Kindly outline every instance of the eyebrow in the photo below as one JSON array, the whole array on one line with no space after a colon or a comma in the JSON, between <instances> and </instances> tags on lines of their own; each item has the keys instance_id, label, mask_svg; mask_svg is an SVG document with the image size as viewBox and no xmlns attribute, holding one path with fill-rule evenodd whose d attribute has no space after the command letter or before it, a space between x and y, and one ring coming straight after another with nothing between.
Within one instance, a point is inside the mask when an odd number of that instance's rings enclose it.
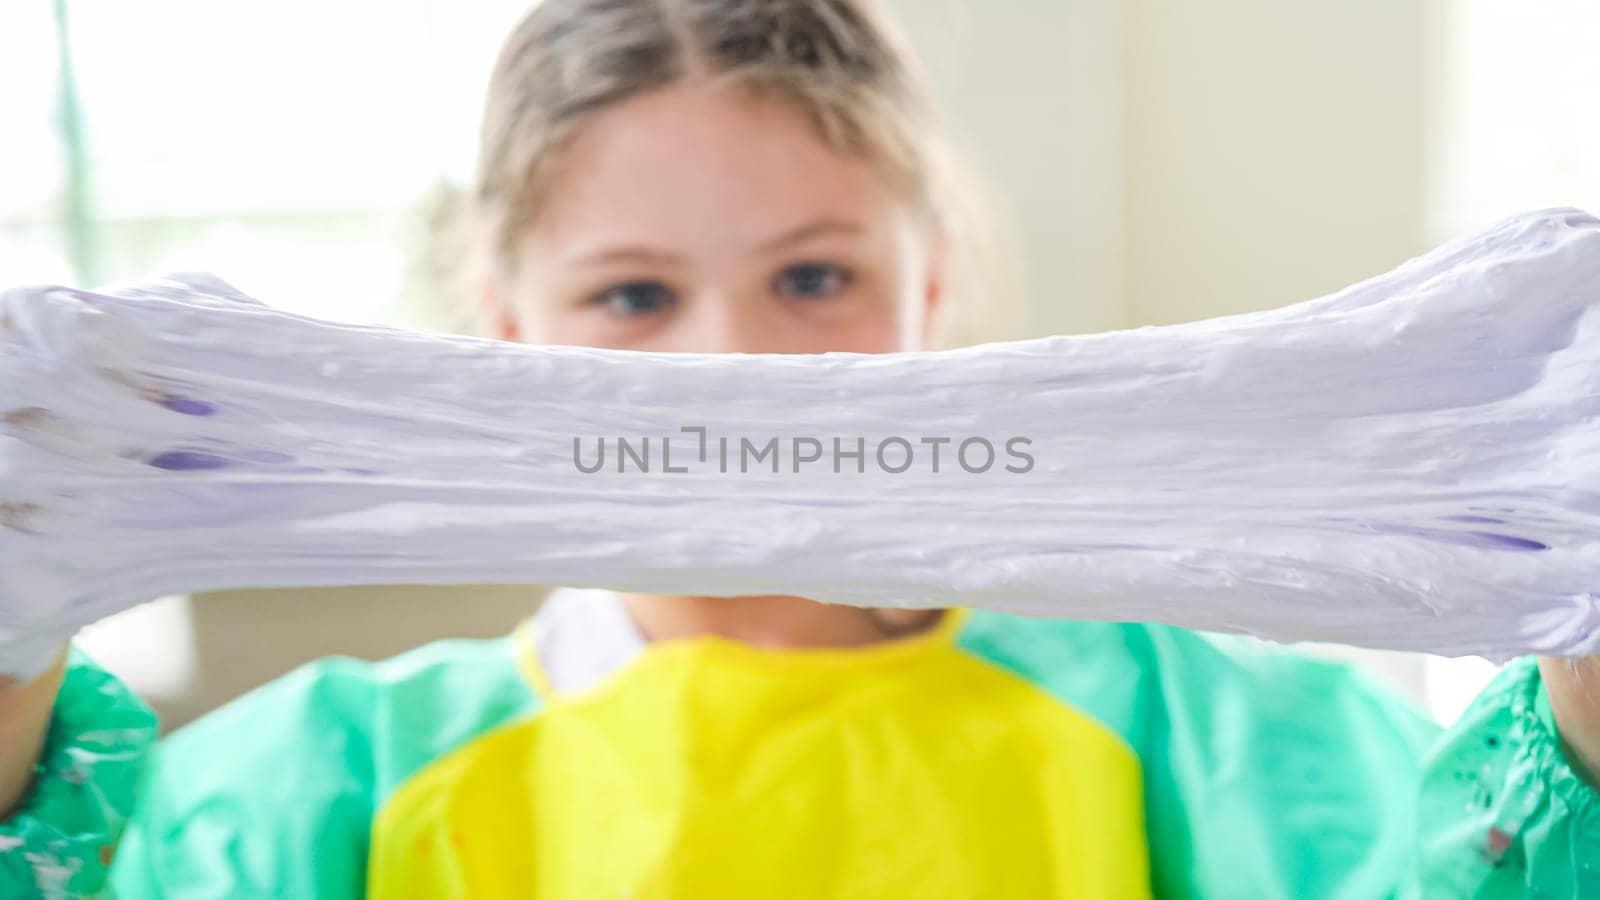
<instances>
[{"instance_id":1,"label":"eyebrow","mask_svg":"<svg viewBox=\"0 0 1600 900\"><path fill-rule=\"evenodd\" d=\"M575 260L580 263L593 264L620 263L669 264L679 264L682 260L680 256L669 251L642 245L622 245L601 249L579 255Z\"/></svg>"},{"instance_id":2,"label":"eyebrow","mask_svg":"<svg viewBox=\"0 0 1600 900\"><path fill-rule=\"evenodd\" d=\"M852 220L829 218L822 218L793 228L763 242L756 249L762 252L771 252L818 237L830 234L842 234L853 235L862 233L865 229L860 223Z\"/></svg>"},{"instance_id":3,"label":"eyebrow","mask_svg":"<svg viewBox=\"0 0 1600 900\"><path fill-rule=\"evenodd\" d=\"M865 229L859 222L833 218L823 218L799 225L764 241L755 248L758 252L769 253L829 234L853 235L862 233ZM629 244L602 248L578 255L574 261L584 264L611 264L624 263L677 265L683 262L682 256L670 251L645 245Z\"/></svg>"}]
</instances>

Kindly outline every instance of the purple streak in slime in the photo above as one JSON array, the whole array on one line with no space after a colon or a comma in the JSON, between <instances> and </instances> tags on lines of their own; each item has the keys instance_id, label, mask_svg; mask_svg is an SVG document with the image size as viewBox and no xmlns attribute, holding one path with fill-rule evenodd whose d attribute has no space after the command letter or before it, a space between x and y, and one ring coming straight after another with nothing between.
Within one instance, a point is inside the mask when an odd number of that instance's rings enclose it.
<instances>
[{"instance_id":1,"label":"purple streak in slime","mask_svg":"<svg viewBox=\"0 0 1600 900\"><path fill-rule=\"evenodd\" d=\"M168 394L161 397L160 404L168 409L185 415L198 416L210 416L216 412L216 407L212 404L200 400Z\"/></svg>"},{"instance_id":2,"label":"purple streak in slime","mask_svg":"<svg viewBox=\"0 0 1600 900\"><path fill-rule=\"evenodd\" d=\"M160 453L148 460L148 464L156 468L174 471L205 470L214 470L228 467L232 463L227 459L216 455L198 451L177 450Z\"/></svg>"}]
</instances>

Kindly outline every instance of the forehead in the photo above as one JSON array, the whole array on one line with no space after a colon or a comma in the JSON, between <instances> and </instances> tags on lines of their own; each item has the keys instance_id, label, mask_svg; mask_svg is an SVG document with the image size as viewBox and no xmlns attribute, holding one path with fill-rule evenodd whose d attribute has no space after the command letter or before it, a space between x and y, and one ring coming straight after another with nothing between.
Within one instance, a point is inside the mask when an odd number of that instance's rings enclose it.
<instances>
[{"instance_id":1,"label":"forehead","mask_svg":"<svg viewBox=\"0 0 1600 900\"><path fill-rule=\"evenodd\" d=\"M886 227L901 205L888 181L871 161L835 151L818 136L802 114L786 103L727 85L685 84L637 96L602 111L584 125L555 168L530 238L554 245L623 241L673 245L703 243L729 247L759 241L763 236L823 217L853 219L866 229Z\"/></svg>"}]
</instances>

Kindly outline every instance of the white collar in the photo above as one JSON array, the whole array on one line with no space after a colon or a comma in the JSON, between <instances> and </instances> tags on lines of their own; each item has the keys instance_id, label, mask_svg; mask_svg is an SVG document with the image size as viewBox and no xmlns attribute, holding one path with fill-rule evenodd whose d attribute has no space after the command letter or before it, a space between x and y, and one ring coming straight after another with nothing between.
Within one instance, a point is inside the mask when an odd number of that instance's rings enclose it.
<instances>
[{"instance_id":1,"label":"white collar","mask_svg":"<svg viewBox=\"0 0 1600 900\"><path fill-rule=\"evenodd\" d=\"M529 627L532 649L551 689L558 693L580 692L595 685L626 664L645 649L647 641L632 619L618 593L610 590L561 587L548 596L534 616Z\"/></svg>"}]
</instances>

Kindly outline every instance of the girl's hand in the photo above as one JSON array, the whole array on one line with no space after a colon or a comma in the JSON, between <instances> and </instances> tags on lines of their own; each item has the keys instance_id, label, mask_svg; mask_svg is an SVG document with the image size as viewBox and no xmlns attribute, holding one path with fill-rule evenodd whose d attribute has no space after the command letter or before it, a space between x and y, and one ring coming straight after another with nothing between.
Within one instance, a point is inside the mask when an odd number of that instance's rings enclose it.
<instances>
[{"instance_id":1,"label":"girl's hand","mask_svg":"<svg viewBox=\"0 0 1600 900\"><path fill-rule=\"evenodd\" d=\"M50 668L38 677L24 683L0 675L0 820L7 818L19 807L30 789L35 767L47 732L56 695L63 677L66 648L63 644Z\"/></svg>"},{"instance_id":2,"label":"girl's hand","mask_svg":"<svg viewBox=\"0 0 1600 900\"><path fill-rule=\"evenodd\" d=\"M60 673L60 649L81 626L155 595L129 598L118 606L91 609L75 589L72 573L90 557L104 557L119 550L116 532L97 540L89 535L101 513L113 515L113 497L144 484L160 489L148 476L186 467L198 457L181 446L182 439L212 408L206 400L178 390L146 369L160 368L161 354L145 354L147 341L117 319L76 301L73 291L25 288L0 294L0 719L36 686L51 697L49 672ZM261 304L207 274L182 274L142 284L116 285L100 289L100 294L140 302L142 297L181 298L195 306L216 309L265 309ZM163 431L152 430L143 410L153 410L175 423ZM149 565L151 554L133 549L122 564L129 569ZM138 535L140 522L122 513L123 526ZM8 754L3 764L7 776L18 756ZM160 504L143 498L142 508L159 510Z\"/></svg>"},{"instance_id":3,"label":"girl's hand","mask_svg":"<svg viewBox=\"0 0 1600 900\"><path fill-rule=\"evenodd\" d=\"M1600 655L1573 659L1540 657L1541 674L1563 742L1572 765L1593 786L1600 790Z\"/></svg>"}]
</instances>

